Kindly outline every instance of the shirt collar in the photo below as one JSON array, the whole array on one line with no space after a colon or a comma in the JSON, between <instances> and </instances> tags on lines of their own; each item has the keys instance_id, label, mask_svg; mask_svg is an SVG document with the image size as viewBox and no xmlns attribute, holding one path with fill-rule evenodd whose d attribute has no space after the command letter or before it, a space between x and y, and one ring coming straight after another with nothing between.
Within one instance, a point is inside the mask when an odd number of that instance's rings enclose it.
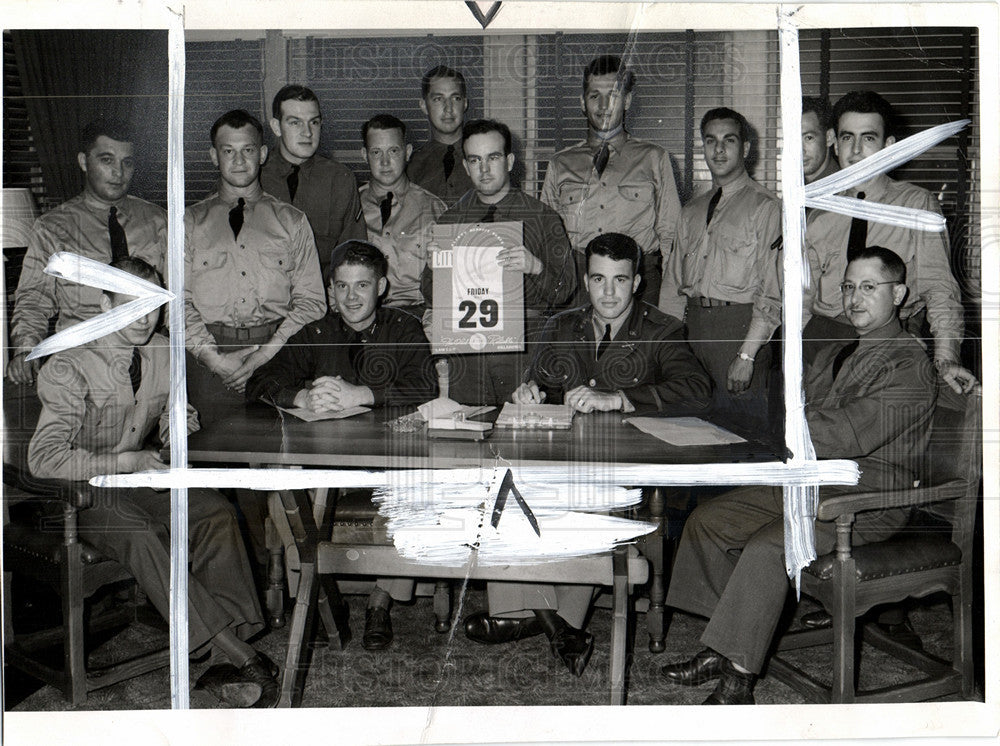
<instances>
[{"instance_id":1,"label":"shirt collar","mask_svg":"<svg viewBox=\"0 0 1000 746\"><path fill-rule=\"evenodd\" d=\"M721 187L722 189L722 199L726 199L729 196L738 192L749 185L753 181L748 172L745 171L733 181ZM714 185L714 189L720 188L719 185Z\"/></svg>"},{"instance_id":2,"label":"shirt collar","mask_svg":"<svg viewBox=\"0 0 1000 746\"><path fill-rule=\"evenodd\" d=\"M599 340L603 337L605 325L611 323L611 335L612 339L616 339L621 329L625 327L632 329L634 320L636 320L639 303L634 296L629 311L623 314L611 322L605 322L599 318L591 303L589 316L596 335L596 339Z\"/></svg>"},{"instance_id":3,"label":"shirt collar","mask_svg":"<svg viewBox=\"0 0 1000 746\"><path fill-rule=\"evenodd\" d=\"M859 337L859 346L868 346L878 344L886 340L895 338L904 335L905 333L897 316L882 327L875 329L864 335Z\"/></svg>"},{"instance_id":4,"label":"shirt collar","mask_svg":"<svg viewBox=\"0 0 1000 746\"><path fill-rule=\"evenodd\" d=\"M83 201L87 208L96 213L107 216L112 206L116 207L118 214L124 214L128 211L124 209L129 195L124 195L121 199L114 202L106 202L97 198L85 189L82 194Z\"/></svg>"},{"instance_id":5,"label":"shirt collar","mask_svg":"<svg viewBox=\"0 0 1000 746\"><path fill-rule=\"evenodd\" d=\"M248 194L238 194L234 188L219 178L218 198L224 203L231 206L237 205L239 197L242 197L248 205L252 206L260 199L263 194L263 190L259 181L255 181L248 188Z\"/></svg>"},{"instance_id":6,"label":"shirt collar","mask_svg":"<svg viewBox=\"0 0 1000 746\"><path fill-rule=\"evenodd\" d=\"M602 144L607 143L611 149L616 151L620 150L624 143L628 138L628 133L624 130L624 126L622 124L617 128L609 132L599 132L592 129L588 129L587 144L593 148L599 148Z\"/></svg>"},{"instance_id":7,"label":"shirt collar","mask_svg":"<svg viewBox=\"0 0 1000 746\"><path fill-rule=\"evenodd\" d=\"M885 193L890 182L889 178L885 173L880 173L863 184L851 188L846 192L851 196L856 197L859 192L864 192L866 201L870 200L881 201L881 198Z\"/></svg>"},{"instance_id":8,"label":"shirt collar","mask_svg":"<svg viewBox=\"0 0 1000 746\"><path fill-rule=\"evenodd\" d=\"M410 183L404 172L401 186L391 190L393 197L392 205L398 204L400 197L405 195L409 189ZM380 201L389 191L373 180L368 183L368 189L370 194L376 201Z\"/></svg>"}]
</instances>

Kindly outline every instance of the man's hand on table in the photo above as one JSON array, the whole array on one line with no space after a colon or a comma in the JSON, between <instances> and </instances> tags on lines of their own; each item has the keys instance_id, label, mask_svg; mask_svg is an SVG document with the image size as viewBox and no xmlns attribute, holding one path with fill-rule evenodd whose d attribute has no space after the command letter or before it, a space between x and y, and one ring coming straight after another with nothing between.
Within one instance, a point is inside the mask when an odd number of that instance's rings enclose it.
<instances>
[{"instance_id":1,"label":"man's hand on table","mask_svg":"<svg viewBox=\"0 0 1000 746\"><path fill-rule=\"evenodd\" d=\"M516 404L538 404L544 402L546 396L546 392L540 390L535 381L530 381L522 384L512 393L512 402Z\"/></svg>"},{"instance_id":2,"label":"man's hand on table","mask_svg":"<svg viewBox=\"0 0 1000 746\"><path fill-rule=\"evenodd\" d=\"M617 392L601 392L584 385L581 385L567 392L564 398L564 402L578 412L585 413L596 411L619 411L623 409L624 405L621 394Z\"/></svg>"}]
</instances>

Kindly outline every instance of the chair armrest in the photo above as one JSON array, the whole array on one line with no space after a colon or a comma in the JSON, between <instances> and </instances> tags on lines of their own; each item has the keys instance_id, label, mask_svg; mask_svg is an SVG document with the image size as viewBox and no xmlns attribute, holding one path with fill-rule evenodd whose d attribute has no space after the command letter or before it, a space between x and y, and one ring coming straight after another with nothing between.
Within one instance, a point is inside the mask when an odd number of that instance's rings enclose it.
<instances>
[{"instance_id":1,"label":"chair armrest","mask_svg":"<svg viewBox=\"0 0 1000 746\"><path fill-rule=\"evenodd\" d=\"M31 475L24 469L5 464L3 470L3 480L4 484L14 488L33 498L40 498L60 500L73 507L80 509L88 507L94 503L95 488L86 481L73 481L37 478Z\"/></svg>"},{"instance_id":2,"label":"chair armrest","mask_svg":"<svg viewBox=\"0 0 1000 746\"><path fill-rule=\"evenodd\" d=\"M954 479L939 485L902 490L896 490L880 492L867 492L838 495L820 501L817 512L817 520L832 521L841 517L868 511L899 507L912 507L961 498L965 494L968 487L967 481L960 479Z\"/></svg>"}]
</instances>

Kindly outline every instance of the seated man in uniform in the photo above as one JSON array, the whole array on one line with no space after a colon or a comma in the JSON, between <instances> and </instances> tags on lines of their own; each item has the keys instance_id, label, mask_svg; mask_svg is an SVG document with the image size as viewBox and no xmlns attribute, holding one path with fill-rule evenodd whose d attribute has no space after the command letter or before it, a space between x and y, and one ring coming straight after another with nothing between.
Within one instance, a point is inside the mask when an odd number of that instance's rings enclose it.
<instances>
[{"instance_id":1,"label":"seated man in uniform","mask_svg":"<svg viewBox=\"0 0 1000 746\"><path fill-rule=\"evenodd\" d=\"M330 312L323 318L304 327L270 361L256 371L247 385L247 399L261 399L283 407L302 407L316 412L337 411L359 406L415 406L436 396L435 375L431 364L429 347L418 318L398 309L379 307L378 302L386 287L387 259L376 246L354 239L338 246L331 256L328 289ZM363 644L366 649L379 650L389 646L393 636L389 612L392 600L407 601L413 596L413 579L380 579L369 598Z\"/></svg>"},{"instance_id":2,"label":"seated man in uniform","mask_svg":"<svg viewBox=\"0 0 1000 746\"><path fill-rule=\"evenodd\" d=\"M603 411L679 415L701 412L709 405L712 383L684 339L680 321L637 299L642 253L635 240L622 234L608 233L593 238L586 247L587 271L585 278L590 304L555 315L544 328L527 379L512 395L514 403L564 402L580 413ZM546 632L554 652L576 676L582 675L593 647L593 637L582 628L594 590L588 586L499 583L488 584L490 611L467 616L465 626L468 638L487 644L507 642Z\"/></svg>"},{"instance_id":3,"label":"seated man in uniform","mask_svg":"<svg viewBox=\"0 0 1000 746\"><path fill-rule=\"evenodd\" d=\"M73 481L86 480L98 475L168 469L148 440L156 425L163 440L168 429L169 356L167 339L153 333L159 319L158 309L128 326L82 346L57 353L41 370L37 391L43 407L28 453L29 468L36 477ZM215 491L204 489L189 490L189 646L195 654L210 650L217 663L200 682L215 682L208 687L231 706L271 707L277 702L278 688L274 664L244 641L264 627L251 572L232 506ZM78 514L80 536L129 570L162 616L169 618L170 534L170 496L150 488L102 489L92 505ZM126 258L111 266L162 286L155 268L138 258ZM105 291L100 302L102 313L130 301L131 297ZM188 429L197 430L197 418L189 411Z\"/></svg>"},{"instance_id":4,"label":"seated man in uniform","mask_svg":"<svg viewBox=\"0 0 1000 746\"><path fill-rule=\"evenodd\" d=\"M907 294L906 267L897 254L881 246L859 249L848 264L842 285L844 311L860 339L828 345L805 372L807 423L818 457L854 459L862 470L858 486L820 488L820 500L846 492L899 489L913 485L916 467L926 449L935 397L933 369L924 345L902 328L898 312ZM783 495L781 487L753 486L729 491L699 506L687 520L674 563L666 604L710 618L700 641L707 647L689 661L665 666L663 672L672 682L691 687L718 678L718 686L703 704L752 704L754 683L764 664L789 588L784 561ZM889 508L859 515L853 527L854 544L885 540L903 527L909 518L909 509ZM815 522L815 545L818 556L833 551L836 529L833 522Z\"/></svg>"}]
</instances>

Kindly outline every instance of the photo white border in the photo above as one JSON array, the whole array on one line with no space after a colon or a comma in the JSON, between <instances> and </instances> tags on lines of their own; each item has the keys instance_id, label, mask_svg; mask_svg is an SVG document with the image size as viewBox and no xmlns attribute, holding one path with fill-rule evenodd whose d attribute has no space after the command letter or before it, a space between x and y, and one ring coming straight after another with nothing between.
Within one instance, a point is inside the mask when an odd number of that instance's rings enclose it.
<instances>
[{"instance_id":1,"label":"photo white border","mask_svg":"<svg viewBox=\"0 0 1000 746\"><path fill-rule=\"evenodd\" d=\"M763 706L707 712L695 707L555 708L519 708L516 720L507 708L344 708L288 711L64 713L4 713L4 735L13 743L106 743L108 736L138 738L143 743L285 743L291 734L339 740L394 743L675 741L713 739L914 738L996 734L998 729L997 686L997 580L1000 576L998 541L1000 511L997 466L1000 460L997 394L1000 389L997 354L1000 223L1000 150L998 146L998 19L996 3L923 3L891 4L861 2L828 4L796 3L796 23L802 28L950 25L979 26L979 72L982 208L982 237L984 438L984 551L987 703L962 703L846 706ZM391 12L393 31L425 33L432 17L434 33L479 33L481 27L461 0L426 2L291 2L195 0L186 4L133 0L85 0L73 3L44 0L0 0L2 22L8 28L168 28L182 12L188 30L225 28L238 16L244 29L337 29L378 33L371 27ZM545 3L505 2L488 32L630 29L777 29L779 6L773 3Z\"/></svg>"}]
</instances>

